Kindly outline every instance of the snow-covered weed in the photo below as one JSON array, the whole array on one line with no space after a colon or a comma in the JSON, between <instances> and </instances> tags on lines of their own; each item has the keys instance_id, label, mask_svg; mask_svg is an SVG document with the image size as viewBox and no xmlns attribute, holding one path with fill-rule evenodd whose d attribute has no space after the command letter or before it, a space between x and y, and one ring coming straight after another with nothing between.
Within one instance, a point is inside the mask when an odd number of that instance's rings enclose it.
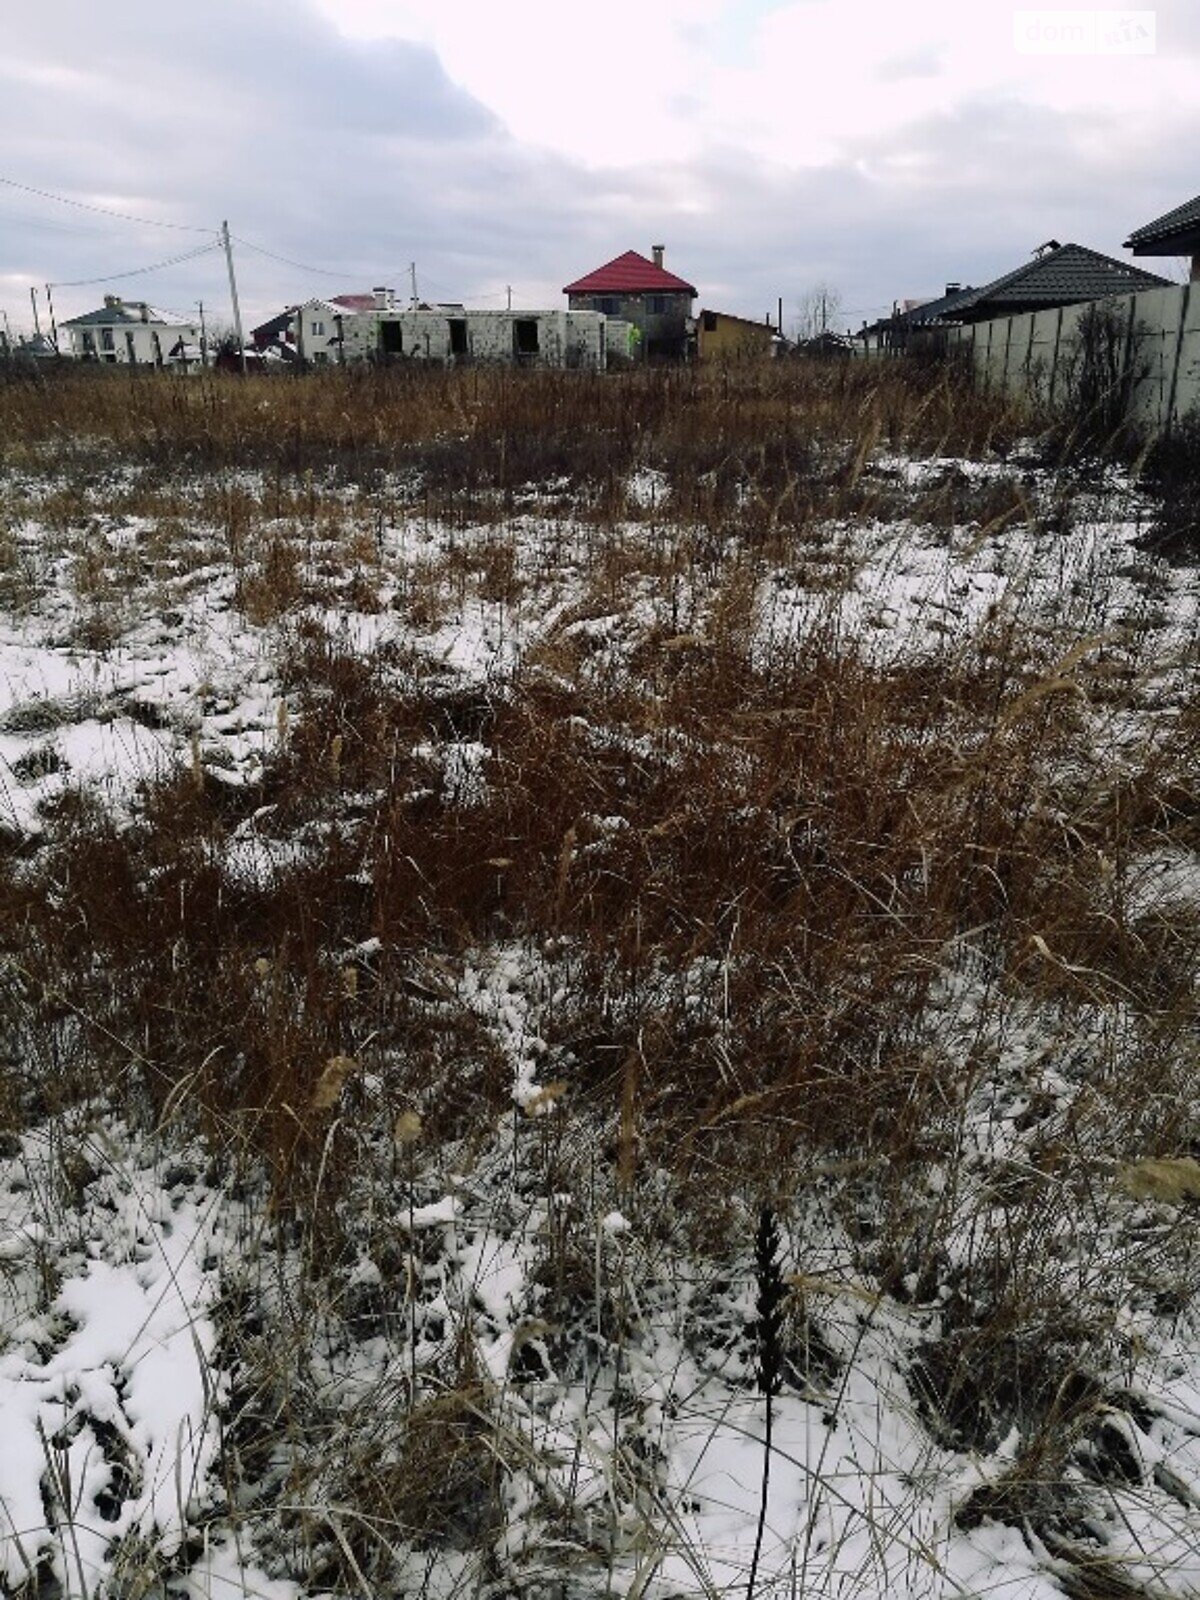
<instances>
[{"instance_id":1,"label":"snow-covered weed","mask_svg":"<svg viewBox=\"0 0 1200 1600\"><path fill-rule=\"evenodd\" d=\"M1041 465L1017 418L936 378L783 366L764 374L635 374L610 386L577 375L331 374L308 385L126 385L119 414L100 380L0 397L6 469L0 565L4 856L0 860L0 1405L0 1590L25 1597L352 1594L626 1596L823 1596L1196 1592L1200 1469L1193 1186L1197 832L1196 575L1143 549L1152 508L1121 472L1094 489ZM774 1218L771 1430L765 1434L759 1221Z\"/></svg>"}]
</instances>

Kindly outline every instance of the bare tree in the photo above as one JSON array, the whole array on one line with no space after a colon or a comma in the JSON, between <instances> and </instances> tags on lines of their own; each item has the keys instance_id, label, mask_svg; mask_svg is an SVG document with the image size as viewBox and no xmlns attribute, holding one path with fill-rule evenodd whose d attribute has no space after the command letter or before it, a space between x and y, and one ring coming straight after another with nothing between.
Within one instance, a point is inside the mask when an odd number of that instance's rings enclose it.
<instances>
[{"instance_id":1,"label":"bare tree","mask_svg":"<svg viewBox=\"0 0 1200 1600\"><path fill-rule=\"evenodd\" d=\"M800 298L794 336L797 343L818 339L836 330L835 324L840 320L842 307L842 296L839 289L822 280L807 290Z\"/></svg>"}]
</instances>

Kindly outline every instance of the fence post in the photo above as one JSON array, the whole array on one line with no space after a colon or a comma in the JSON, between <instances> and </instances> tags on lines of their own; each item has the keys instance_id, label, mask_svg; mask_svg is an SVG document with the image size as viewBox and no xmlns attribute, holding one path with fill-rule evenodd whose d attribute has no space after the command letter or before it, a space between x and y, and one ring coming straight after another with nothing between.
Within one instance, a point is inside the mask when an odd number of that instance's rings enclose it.
<instances>
[{"instance_id":1,"label":"fence post","mask_svg":"<svg viewBox=\"0 0 1200 1600\"><path fill-rule=\"evenodd\" d=\"M1125 388L1127 399L1126 403L1127 419L1134 399L1134 374L1132 370L1133 346L1137 296L1135 292L1130 298L1129 316L1125 336L1120 381Z\"/></svg>"},{"instance_id":2,"label":"fence post","mask_svg":"<svg viewBox=\"0 0 1200 1600\"><path fill-rule=\"evenodd\" d=\"M1169 433L1174 423L1178 384L1178 375L1185 339L1185 333L1192 289L1192 280L1183 287L1179 313L1179 323L1170 379L1166 415L1162 420L1164 424L1164 431Z\"/></svg>"},{"instance_id":3,"label":"fence post","mask_svg":"<svg viewBox=\"0 0 1200 1600\"><path fill-rule=\"evenodd\" d=\"M1006 334L1002 388L1006 395L1009 387L1009 361L1012 338L1012 327L1013 319L1011 315L1006 321Z\"/></svg>"},{"instance_id":4,"label":"fence post","mask_svg":"<svg viewBox=\"0 0 1200 1600\"><path fill-rule=\"evenodd\" d=\"M1060 306L1057 312L1055 334L1051 366L1048 401L1048 408L1053 406L1060 352L1061 338L1064 314L1064 308Z\"/></svg>"}]
</instances>

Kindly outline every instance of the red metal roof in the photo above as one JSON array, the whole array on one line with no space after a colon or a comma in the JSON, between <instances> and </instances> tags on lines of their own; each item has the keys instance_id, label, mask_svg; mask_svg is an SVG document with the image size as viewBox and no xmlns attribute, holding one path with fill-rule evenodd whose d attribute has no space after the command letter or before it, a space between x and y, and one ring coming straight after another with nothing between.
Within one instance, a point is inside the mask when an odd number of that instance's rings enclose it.
<instances>
[{"instance_id":1,"label":"red metal roof","mask_svg":"<svg viewBox=\"0 0 1200 1600\"><path fill-rule=\"evenodd\" d=\"M371 311L377 308L377 302L373 293L349 293L332 297L331 303L355 312Z\"/></svg>"},{"instance_id":2,"label":"red metal roof","mask_svg":"<svg viewBox=\"0 0 1200 1600\"><path fill-rule=\"evenodd\" d=\"M620 294L684 292L694 296L699 292L690 283L658 266L637 252L630 250L565 287L563 292L569 294L583 293Z\"/></svg>"}]
</instances>

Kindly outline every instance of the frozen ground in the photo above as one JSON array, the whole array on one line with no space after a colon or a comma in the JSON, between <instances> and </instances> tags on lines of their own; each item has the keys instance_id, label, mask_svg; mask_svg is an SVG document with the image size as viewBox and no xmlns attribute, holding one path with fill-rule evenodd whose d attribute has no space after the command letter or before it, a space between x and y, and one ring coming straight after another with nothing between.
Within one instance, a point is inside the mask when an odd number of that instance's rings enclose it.
<instances>
[{"instance_id":1,"label":"frozen ground","mask_svg":"<svg viewBox=\"0 0 1200 1600\"><path fill-rule=\"evenodd\" d=\"M560 1193L549 1180L561 1089L544 1039L560 981L554 955L516 942L481 950L446 982L508 1066L514 1105L486 1137L384 1160L343 1220L358 1249L333 1302L299 1312L312 1268L302 1245L271 1235L254 1178L217 1171L202 1149L129 1127L104 1103L41 1117L5 1143L0 1164L0 1592L25 1596L316 1596L324 1570L353 1571L362 1542L387 1541L405 1594L676 1597L742 1594L753 1562L762 1498L764 1402L754 1386L752 1216L744 1217L745 1250L702 1261L683 1254L651 1186L632 1202L601 1177L589 1192ZM1164 1316L1164 1297L1197 1280L1188 1198L1121 1187L1102 1163L1066 1181L1043 1159L1048 1146L1076 1135L1114 1051L1144 1049L1143 1020L1108 1006L1076 1022L1069 1046L1051 1051L1054 1017L1012 1016L992 1039L984 973L966 956L941 993L940 1047L992 1054L949 1137L954 1160L930 1168L928 1201L947 1239L942 1284L883 1294L828 1196L840 1174L800 1174L781 1264L792 1282L787 1378L776 1404L757 1584L761 1596L1041 1597L1200 1594L1200 1329L1190 1293ZM530 517L464 532L412 520L382 529L354 588L331 547L309 538L297 571L306 594L280 616L247 614L237 565L203 529L188 561L138 559L149 527L98 515L86 531L88 569L38 522L28 496L9 543L21 580L0 616L0 821L14 846L32 852L58 797L78 785L129 811L141 784L180 762L231 786L254 785L297 710L285 668L289 641L306 621L407 671L436 670L448 686L505 697L530 659L568 643L611 683L652 630L702 641L717 622L699 575L665 586L639 571L670 536L646 519L621 528L625 576L598 579L595 530ZM981 628L1019 617L1034 651L1068 678L1062 645L1104 655L1137 695L1087 709L1113 761L1130 739L1167 739L1194 686L1200 573L1155 562L1136 547L1146 508L1119 482L1069 534L870 521L829 527L792 561L753 574L754 633L765 656L815 629L881 663L951 660ZM1037 1474L1020 1416L975 1418L956 1432L931 1424L927 1387L952 1381L928 1356L947 1328L951 1287L1007 1223L1005 1184L1045 1186L1039 1250L1055 1262L1052 1318L1087 1303L1095 1361L1110 1377L1054 1462L1056 1513L1040 1515ZM446 1366L468 1363L471 1415L432 1413L435 1426L493 1430L451 1487L469 1524L482 1481L502 1480L503 1524L480 1523L475 1548L437 1548L346 1498L358 1449L389 1463L395 1437L365 1422L419 1396L435 1407ZM298 1478L278 1455L242 1462L238 1421L255 1404L231 1323L239 1314L292 1340L297 1424L279 1401L278 1432L311 1424L325 1454ZM1146 860L1137 914L1198 902L1196 856L1173 846ZM565 1222L589 1242L563 1316L545 1317L547 1242ZM431 750L467 804L485 751L461 736ZM972 463L878 461L880 481L985 471ZM476 579L506 544L518 582ZM269 872L258 842L229 871ZM649 514L659 499L647 475L633 497ZM1103 1589L1088 1563L1116 1571L1126 1588Z\"/></svg>"}]
</instances>

